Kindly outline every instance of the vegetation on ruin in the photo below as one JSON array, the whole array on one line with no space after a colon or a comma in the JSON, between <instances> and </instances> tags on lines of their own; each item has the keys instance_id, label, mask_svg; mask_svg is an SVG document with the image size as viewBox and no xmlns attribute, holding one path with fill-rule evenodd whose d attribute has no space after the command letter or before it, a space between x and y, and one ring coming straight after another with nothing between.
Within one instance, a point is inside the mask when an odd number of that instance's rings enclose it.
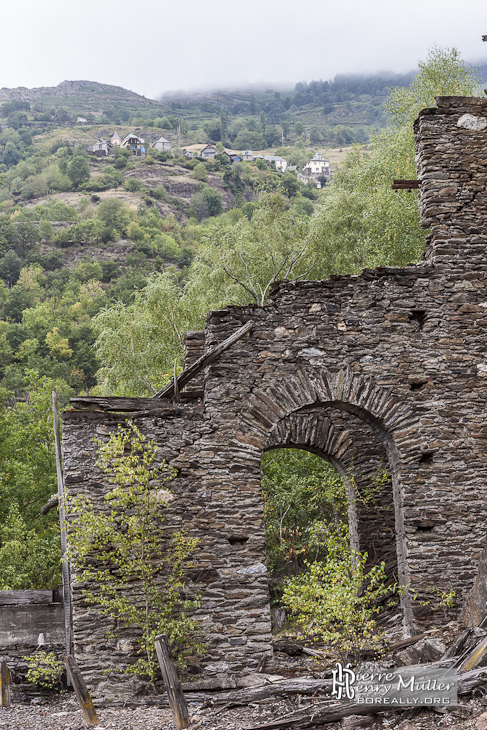
<instances>
[{"instance_id":1,"label":"vegetation on ruin","mask_svg":"<svg viewBox=\"0 0 487 730\"><path fill-rule=\"evenodd\" d=\"M103 510L99 508L85 496L68 497L69 513L76 515L69 529L70 560L78 581L84 584L83 595L86 602L104 615L116 620L117 629L108 631L112 639L123 639L127 628L133 629L129 635L140 657L136 662L122 670L131 674L146 675L154 683L157 664L154 643L155 637L162 633L166 634L179 664L184 664L184 657L199 647L196 637L198 626L191 613L198 603L185 597L185 576L198 540L178 531L168 536L164 528L164 510L171 496L168 487L172 475L166 464L157 460L157 448L130 421L127 427L121 427L99 446L97 464L114 486L103 498Z\"/></svg>"},{"instance_id":2,"label":"vegetation on ruin","mask_svg":"<svg viewBox=\"0 0 487 730\"><path fill-rule=\"evenodd\" d=\"M272 601L280 602L285 578L302 573L307 563L326 558L328 537L347 529L347 501L343 481L331 465L320 457L306 451L294 449L277 449L264 453L262 460L262 485L264 500L264 514L266 529L266 544Z\"/></svg>"},{"instance_id":3,"label":"vegetation on ruin","mask_svg":"<svg viewBox=\"0 0 487 730\"><path fill-rule=\"evenodd\" d=\"M64 669L64 665L56 656L53 652L48 652L41 650L23 657L27 665L26 680L38 687L49 690L62 690L62 677Z\"/></svg>"},{"instance_id":4,"label":"vegetation on ruin","mask_svg":"<svg viewBox=\"0 0 487 730\"><path fill-rule=\"evenodd\" d=\"M381 601L395 589L388 584L384 563L366 569L367 555L350 550L347 532L338 530L327 539L327 559L306 563L307 570L300 575L288 579L284 589L283 602L297 622L303 637L321 642L336 649L343 664L350 656L357 664L362 650L380 647L382 638L377 629L376 619L381 609Z\"/></svg>"}]
</instances>

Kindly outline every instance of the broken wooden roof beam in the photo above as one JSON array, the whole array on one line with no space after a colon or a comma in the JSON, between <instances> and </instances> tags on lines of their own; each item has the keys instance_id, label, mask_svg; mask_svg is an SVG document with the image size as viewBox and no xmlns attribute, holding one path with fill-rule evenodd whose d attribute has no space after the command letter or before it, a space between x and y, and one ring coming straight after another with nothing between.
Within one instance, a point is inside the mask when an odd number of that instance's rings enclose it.
<instances>
[{"instance_id":1,"label":"broken wooden roof beam","mask_svg":"<svg viewBox=\"0 0 487 730\"><path fill-rule=\"evenodd\" d=\"M391 188L393 190L398 190L402 189L407 190L419 189L421 182L420 180L409 180L397 179L393 181Z\"/></svg>"},{"instance_id":2,"label":"broken wooden roof beam","mask_svg":"<svg viewBox=\"0 0 487 730\"><path fill-rule=\"evenodd\" d=\"M75 410L97 410L111 412L131 412L154 411L168 406L161 404L161 399L175 398L184 401L202 399L204 395L203 389L187 390L182 390L195 376L216 360L228 349L253 329L254 321L249 321L221 343L213 347L176 378L176 392L174 387L175 378L171 379L170 383L150 398L134 397L105 397L83 396L71 398L70 403Z\"/></svg>"},{"instance_id":3,"label":"broken wooden roof beam","mask_svg":"<svg viewBox=\"0 0 487 730\"><path fill-rule=\"evenodd\" d=\"M252 330L254 323L250 320L233 334L221 343L213 347L208 352L193 363L188 369L183 371L177 378L173 378L162 390L155 394L154 399L171 398L175 396L175 381L176 383L176 394L178 390L181 398L185 397L184 396L183 388L198 374L217 359L228 349L239 340Z\"/></svg>"},{"instance_id":4,"label":"broken wooden roof beam","mask_svg":"<svg viewBox=\"0 0 487 730\"><path fill-rule=\"evenodd\" d=\"M161 410L162 407L167 407L167 404L161 404L159 399L138 397L105 397L82 396L69 399L71 406L76 410L97 410L111 412L129 412L153 410ZM201 389L186 391L179 394L182 401L202 399L205 392Z\"/></svg>"}]
</instances>

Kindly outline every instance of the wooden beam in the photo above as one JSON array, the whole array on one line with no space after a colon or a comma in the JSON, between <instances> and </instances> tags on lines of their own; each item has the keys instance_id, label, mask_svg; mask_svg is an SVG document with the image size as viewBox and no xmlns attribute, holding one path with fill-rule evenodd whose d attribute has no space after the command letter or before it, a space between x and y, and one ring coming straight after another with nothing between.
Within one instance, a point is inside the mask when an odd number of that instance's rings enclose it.
<instances>
[{"instance_id":1,"label":"wooden beam","mask_svg":"<svg viewBox=\"0 0 487 730\"><path fill-rule=\"evenodd\" d=\"M71 404L75 410L88 411L98 410L108 412L120 412L124 413L135 412L160 411L168 408L168 404L157 398L103 397L82 396L70 399ZM204 397L204 389L183 391L179 393L182 401L201 399Z\"/></svg>"},{"instance_id":2,"label":"wooden beam","mask_svg":"<svg viewBox=\"0 0 487 730\"><path fill-rule=\"evenodd\" d=\"M406 190L419 189L421 182L420 180L393 180L393 183L391 187L393 190L406 189Z\"/></svg>"},{"instance_id":3,"label":"wooden beam","mask_svg":"<svg viewBox=\"0 0 487 730\"><path fill-rule=\"evenodd\" d=\"M172 381L174 385L174 399L175 403L179 403L180 401L180 391L178 383L177 368L177 360L175 360L174 363L174 372L173 381Z\"/></svg>"},{"instance_id":4,"label":"wooden beam","mask_svg":"<svg viewBox=\"0 0 487 730\"><path fill-rule=\"evenodd\" d=\"M134 411L154 409L161 409L161 404L153 398L121 397L101 397L83 396L70 399L70 403L75 409L84 410L92 410L94 407L104 411Z\"/></svg>"},{"instance_id":5,"label":"wooden beam","mask_svg":"<svg viewBox=\"0 0 487 730\"><path fill-rule=\"evenodd\" d=\"M253 329L254 325L253 321L249 321L229 337L220 344L210 349L206 354L201 357L186 370L181 373L177 379L177 388L181 391L184 386L192 380L195 376L220 357L222 353L228 349L245 335ZM154 397L156 399L173 397L175 393L174 377L170 383L157 393Z\"/></svg>"},{"instance_id":6,"label":"wooden beam","mask_svg":"<svg viewBox=\"0 0 487 730\"><path fill-rule=\"evenodd\" d=\"M9 708L11 705L11 678L10 671L5 660L0 660L0 706Z\"/></svg>"},{"instance_id":7,"label":"wooden beam","mask_svg":"<svg viewBox=\"0 0 487 730\"><path fill-rule=\"evenodd\" d=\"M88 726L98 726L100 723L90 694L78 667L72 656L66 656L65 661L66 669L74 689L78 703L82 711L85 720Z\"/></svg>"},{"instance_id":8,"label":"wooden beam","mask_svg":"<svg viewBox=\"0 0 487 730\"><path fill-rule=\"evenodd\" d=\"M5 605L16 605L39 604L49 604L53 602L53 589L45 590L27 589L25 590L20 590L0 591L0 606Z\"/></svg>"},{"instance_id":9,"label":"wooden beam","mask_svg":"<svg viewBox=\"0 0 487 730\"><path fill-rule=\"evenodd\" d=\"M65 630L65 647L67 656L71 655L71 603L68 560L67 553L67 537L65 517L64 492L64 484L61 449L61 439L59 409L57 394L54 390L52 394L53 418L55 445L56 467L58 498L61 546L62 570L63 598L64 608Z\"/></svg>"},{"instance_id":10,"label":"wooden beam","mask_svg":"<svg viewBox=\"0 0 487 730\"><path fill-rule=\"evenodd\" d=\"M173 663L170 657L168 637L163 633L155 638L155 647L165 686L170 706L176 726L177 730L182 730L190 725L189 715L183 691Z\"/></svg>"}]
</instances>

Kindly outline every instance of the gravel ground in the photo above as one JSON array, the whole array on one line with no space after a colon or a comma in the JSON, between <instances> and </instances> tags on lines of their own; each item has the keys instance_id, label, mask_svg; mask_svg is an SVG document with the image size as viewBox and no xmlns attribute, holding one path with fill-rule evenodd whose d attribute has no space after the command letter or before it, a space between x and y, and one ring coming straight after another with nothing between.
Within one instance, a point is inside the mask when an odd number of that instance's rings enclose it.
<instances>
[{"instance_id":1,"label":"gravel ground","mask_svg":"<svg viewBox=\"0 0 487 730\"><path fill-rule=\"evenodd\" d=\"M0 708L0 728L7 730L86 730L87 727L80 710L75 709L72 704L61 700L41 706L29 705L18 705L8 709ZM298 709L287 702L273 702L272 705L237 708L221 712L217 710L200 710L196 707L189 707L193 730L240 730L246 726L259 723L286 714L293 709ZM175 726L169 709L157 707L140 707L136 708L102 708L97 710L100 723L99 727L108 730L174 730Z\"/></svg>"},{"instance_id":2,"label":"gravel ground","mask_svg":"<svg viewBox=\"0 0 487 730\"><path fill-rule=\"evenodd\" d=\"M483 699L470 701L448 711L409 710L403 713L390 712L376 718L376 722L370 724L371 718L348 719L345 726L335 723L326 726L328 730L340 730L345 727L349 730L366 726L375 730L433 730L440 727L446 730L487 730L487 702ZM279 718L295 711L312 705L320 700L297 699L291 700L270 700L245 707L221 709L190 707L191 730L243 730L254 725ZM87 730L81 711L76 709L72 700L59 699L40 706L29 704L17 705L9 709L0 708L0 728L7 730ZM175 726L169 709L157 707L137 707L133 708L102 708L98 710L100 729L111 730L174 730Z\"/></svg>"}]
</instances>

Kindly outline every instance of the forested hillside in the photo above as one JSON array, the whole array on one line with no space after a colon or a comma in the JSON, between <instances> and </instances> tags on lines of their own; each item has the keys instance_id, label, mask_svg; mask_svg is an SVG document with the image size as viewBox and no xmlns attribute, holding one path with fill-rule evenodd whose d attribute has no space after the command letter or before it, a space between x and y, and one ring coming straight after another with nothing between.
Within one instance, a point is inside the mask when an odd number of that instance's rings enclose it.
<instances>
[{"instance_id":1,"label":"forested hillside","mask_svg":"<svg viewBox=\"0 0 487 730\"><path fill-rule=\"evenodd\" d=\"M456 52L435 50L416 75L393 79L338 77L332 82L301 83L293 90L207 94L191 98L179 95L165 96L161 105L115 87L61 85L55 89L1 91L0 115L4 123L0 137L0 483L3 498L0 513L0 588L45 587L59 579L57 514L39 518L39 509L56 489L49 393L55 387L64 403L74 393L152 395L167 381L176 360L180 368L184 331L203 327L207 310L231 303L263 303L274 280L326 277L333 273L357 273L366 266L403 265L420 258L426 233L420 229L416 194L391 191L392 179L416 177L411 123L420 108L434 104L435 94L477 94L478 86ZM262 160L232 164L221 143L240 149L271 149L300 169L315 152L369 139L367 146L354 146L323 190L300 183L293 172L280 173ZM281 532L284 523L290 536L301 530L301 566L312 537L305 524L316 521L323 502L315 499L313 517L299 509L289 510L277 539L279 505L271 488L267 498L269 544L276 546L271 560L280 567L287 548ZM150 142L162 135L173 141L172 151L159 153L150 147L143 158L115 146L105 158L88 154L98 137L107 137L116 129L121 137L133 131ZM306 481L286 485L287 465L272 461L267 484L276 483L294 504ZM189 159L181 153L185 144L212 141L221 148L214 160ZM320 479L327 480L329 498L343 504L327 472L313 471L313 490ZM75 121L79 114L92 121L99 110L103 111L96 124ZM398 86L386 99L388 86Z\"/></svg>"},{"instance_id":2,"label":"forested hillside","mask_svg":"<svg viewBox=\"0 0 487 730\"><path fill-rule=\"evenodd\" d=\"M158 102L118 87L86 81L65 81L53 88L0 90L0 115L11 128L49 129L55 127L98 123L155 128L180 134L183 143L220 141L240 149L248 148L257 150L298 141L337 146L366 141L371 133L385 124L382 105L392 86L407 86L412 74L370 76L338 75L331 81L298 82L294 88L261 88L201 93L172 92L164 94Z\"/></svg>"}]
</instances>

